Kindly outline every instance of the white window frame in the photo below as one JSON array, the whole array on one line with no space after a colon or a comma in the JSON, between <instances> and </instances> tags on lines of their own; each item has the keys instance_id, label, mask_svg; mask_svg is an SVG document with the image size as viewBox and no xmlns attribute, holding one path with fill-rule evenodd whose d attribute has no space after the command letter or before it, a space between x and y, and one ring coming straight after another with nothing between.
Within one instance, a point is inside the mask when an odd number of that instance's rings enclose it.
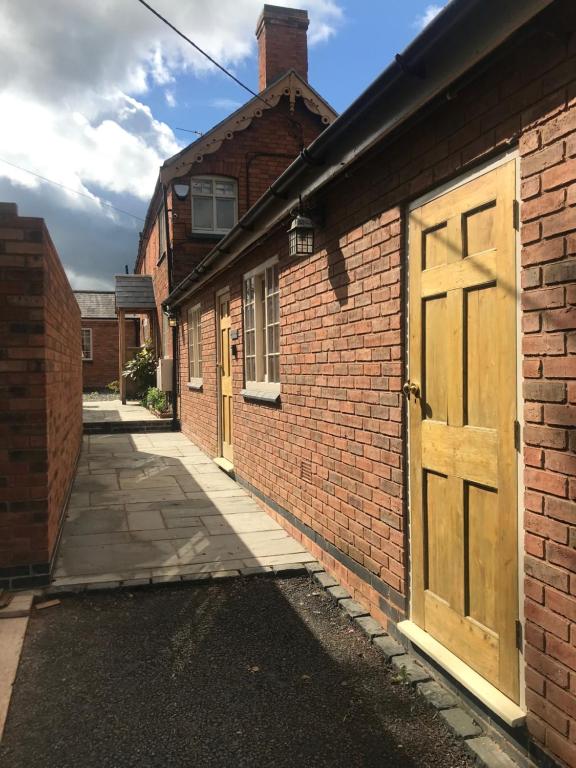
<instances>
[{"instance_id":1,"label":"white window frame","mask_svg":"<svg viewBox=\"0 0 576 768\"><path fill-rule=\"evenodd\" d=\"M268 291L267 276L269 268L278 264L278 257L275 256L243 275L243 314L245 387L247 391L260 392L279 394L281 389L280 378L280 348L277 353L268 354L268 328L274 325L280 326L280 283L278 274L278 323L268 323L267 312L267 303ZM264 296L258 286L255 287L254 310L254 328L247 328L246 321L246 283L250 278L264 278ZM246 337L248 333L253 331L255 336L255 380L248 379L247 353ZM273 355L278 359L278 381L270 381L268 371L268 358Z\"/></svg>"},{"instance_id":2,"label":"white window frame","mask_svg":"<svg viewBox=\"0 0 576 768\"><path fill-rule=\"evenodd\" d=\"M81 333L82 341L81 345L82 351L82 358L83 362L89 361L93 361L93 330L90 328L81 328ZM84 334L88 334L89 342L89 347L90 355L85 357L84 350Z\"/></svg>"},{"instance_id":3,"label":"white window frame","mask_svg":"<svg viewBox=\"0 0 576 768\"><path fill-rule=\"evenodd\" d=\"M238 220L238 187L237 178L218 175L197 175L190 178L190 205L192 228L191 226L192 234L226 234L234 227L228 228L219 228L216 226L217 218L216 204L217 196L213 185L212 195L202 195L194 194L192 187L195 181L210 181L214 184L218 181L224 181L233 183L234 187L234 222L233 226L235 226ZM204 228L196 226L194 222L194 197L201 197L212 200L213 221L214 225L212 228ZM224 198L228 200L233 198Z\"/></svg>"},{"instance_id":4,"label":"white window frame","mask_svg":"<svg viewBox=\"0 0 576 768\"><path fill-rule=\"evenodd\" d=\"M187 309L187 334L189 387L193 388L202 386L203 378L202 343L202 317L201 304L199 303ZM191 355L191 341L196 352L193 358Z\"/></svg>"},{"instance_id":5,"label":"white window frame","mask_svg":"<svg viewBox=\"0 0 576 768\"><path fill-rule=\"evenodd\" d=\"M159 248L158 257L158 261L160 261L167 251L166 223L165 208L163 204L158 215L158 250Z\"/></svg>"}]
</instances>

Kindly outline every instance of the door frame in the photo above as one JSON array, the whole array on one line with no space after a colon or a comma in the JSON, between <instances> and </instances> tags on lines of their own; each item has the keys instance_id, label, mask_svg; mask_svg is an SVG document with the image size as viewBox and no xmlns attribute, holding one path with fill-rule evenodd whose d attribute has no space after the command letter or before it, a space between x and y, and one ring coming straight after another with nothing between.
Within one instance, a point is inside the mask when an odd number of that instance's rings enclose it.
<instances>
[{"instance_id":1,"label":"door frame","mask_svg":"<svg viewBox=\"0 0 576 768\"><path fill-rule=\"evenodd\" d=\"M217 397L216 420L217 446L218 458L223 458L223 450L222 445L223 441L222 426L222 398L221 365L220 361L222 352L221 348L220 331L220 317L219 310L221 297L228 295L228 299L230 302L230 287L227 286L215 292L214 297L215 319L216 351L216 361L215 365L216 371L216 389Z\"/></svg>"},{"instance_id":2,"label":"door frame","mask_svg":"<svg viewBox=\"0 0 576 768\"><path fill-rule=\"evenodd\" d=\"M521 281L521 251L520 224L518 210L520 199L520 156L517 148L491 158L411 201L405 208L404 226L406 265L404 280L404 306L405 318L404 331L405 357L403 369L405 380L409 380L410 324L409 260L410 256L409 218L411 211L484 175L511 161L515 163L516 182L515 187L516 212L515 233L516 311L516 400L517 420L520 426L520 443L517 452L517 536L518 568L517 577L518 599L518 617L524 638L525 633L524 592L524 565L525 553L523 543L524 518L523 443L522 437L524 426L522 387L522 380ZM407 570L409 589L409 615L411 618L413 597L412 588L411 505L410 459L410 409L406 407L405 432L405 476L408 555ZM523 646L518 652L519 676L519 709L526 711L526 697L524 651ZM418 640L399 627L418 646ZM477 692L470 688L473 694Z\"/></svg>"}]
</instances>

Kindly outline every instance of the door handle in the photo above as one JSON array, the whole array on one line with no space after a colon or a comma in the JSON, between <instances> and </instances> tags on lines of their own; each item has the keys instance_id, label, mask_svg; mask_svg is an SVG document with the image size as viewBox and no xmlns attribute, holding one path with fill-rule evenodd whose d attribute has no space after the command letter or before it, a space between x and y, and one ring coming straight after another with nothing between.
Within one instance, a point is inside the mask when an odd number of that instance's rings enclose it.
<instances>
[{"instance_id":1,"label":"door handle","mask_svg":"<svg viewBox=\"0 0 576 768\"><path fill-rule=\"evenodd\" d=\"M412 382L406 381L402 387L403 394L409 399L412 394L417 399L420 395L420 390L419 386Z\"/></svg>"}]
</instances>

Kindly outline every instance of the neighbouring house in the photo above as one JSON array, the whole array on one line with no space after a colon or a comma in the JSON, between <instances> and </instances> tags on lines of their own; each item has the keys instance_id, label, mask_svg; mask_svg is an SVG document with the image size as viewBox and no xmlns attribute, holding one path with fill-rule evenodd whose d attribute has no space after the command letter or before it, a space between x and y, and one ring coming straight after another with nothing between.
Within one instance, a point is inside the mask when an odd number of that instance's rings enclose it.
<instances>
[{"instance_id":1,"label":"neighbouring house","mask_svg":"<svg viewBox=\"0 0 576 768\"><path fill-rule=\"evenodd\" d=\"M156 310L143 316L141 336L153 339L158 357L172 361L172 330L162 304L173 289L226 235L290 164L336 117L336 113L308 83L308 64L307 41L308 15L306 11L265 5L256 29L259 49L259 93L239 109L162 165L140 240L134 272L143 279L152 277ZM161 366L165 385L169 390L172 380L169 363ZM132 284L137 291L138 278L132 278ZM138 312L139 306L131 306L132 311Z\"/></svg>"},{"instance_id":2,"label":"neighbouring house","mask_svg":"<svg viewBox=\"0 0 576 768\"><path fill-rule=\"evenodd\" d=\"M261 113L244 132L234 132L243 111L163 167L139 254L138 270L154 271L157 299L173 286L163 308L177 326L178 402L182 431L230 471L394 636L420 650L479 715L493 724L505 744L548 765L576 766L576 383L576 5L568 0L452 0L354 103L301 153L293 143L294 162L273 181L268 178L247 195L248 160L229 157L251 134L275 128L266 152L291 143L286 116L321 124L298 95L290 112L292 73L284 76L287 90L274 112L253 100L244 110ZM174 253L170 283L164 260L163 231L169 231ZM226 201L222 232L216 231L218 193ZM200 243L198 220L207 233Z\"/></svg>"},{"instance_id":3,"label":"neighbouring house","mask_svg":"<svg viewBox=\"0 0 576 768\"><path fill-rule=\"evenodd\" d=\"M106 389L107 385L119 379L119 327L116 309L115 291L92 291L82 290L74 292L81 314L81 332L83 387L85 391ZM140 341L139 335L140 325L138 318L128 316L124 326L125 332L123 363L134 356L139 347Z\"/></svg>"},{"instance_id":4,"label":"neighbouring house","mask_svg":"<svg viewBox=\"0 0 576 768\"><path fill-rule=\"evenodd\" d=\"M48 584L54 556L82 442L82 380L80 311L67 277L42 219L18 216L16 204L0 203L0 387L3 401L0 419L0 588L31 588Z\"/></svg>"}]
</instances>

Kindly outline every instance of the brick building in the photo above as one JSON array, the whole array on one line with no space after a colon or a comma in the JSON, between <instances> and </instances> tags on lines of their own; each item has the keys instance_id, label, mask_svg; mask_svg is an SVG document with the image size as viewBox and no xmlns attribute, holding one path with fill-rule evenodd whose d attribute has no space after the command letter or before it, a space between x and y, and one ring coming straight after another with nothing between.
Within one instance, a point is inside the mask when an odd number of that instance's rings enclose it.
<instances>
[{"instance_id":1,"label":"brick building","mask_svg":"<svg viewBox=\"0 0 576 768\"><path fill-rule=\"evenodd\" d=\"M222 239L245 213L270 187L295 157L335 119L336 113L307 82L308 65L307 42L308 15L306 11L265 5L256 30L259 46L259 94L200 138L163 164L148 210L134 270L135 274L152 276L157 311L142 318L142 336L154 339L158 357L172 358L172 332L161 304L172 290Z\"/></svg>"},{"instance_id":2,"label":"brick building","mask_svg":"<svg viewBox=\"0 0 576 768\"><path fill-rule=\"evenodd\" d=\"M260 195L242 198L249 209L218 243L186 243L188 275L172 290L164 306L177 320L181 430L235 475L276 519L301 541L392 634L421 651L507 743L547 764L576 765L576 478L575 449L576 53L576 9L569 0L502 0L486 13L486 2L454 0L341 116ZM194 150L201 173L233 173L221 155ZM180 159L163 172L166 199L174 202ZM168 223L176 245L177 228L190 226L185 214ZM287 231L293 225L303 238L290 249ZM139 261L159 250L144 239ZM253 128L281 118L266 111Z\"/></svg>"},{"instance_id":3,"label":"brick building","mask_svg":"<svg viewBox=\"0 0 576 768\"><path fill-rule=\"evenodd\" d=\"M22 588L47 584L82 441L82 387L80 311L61 263L42 219L19 216L16 205L4 203L0 206L0 386L3 403L0 424L0 587Z\"/></svg>"},{"instance_id":4,"label":"brick building","mask_svg":"<svg viewBox=\"0 0 576 768\"><path fill-rule=\"evenodd\" d=\"M83 389L87 391L104 390L110 383L118 380L119 370L119 330L114 291L83 291L74 291L81 313L82 366L83 374ZM127 317L125 324L125 361L133 357L139 346L139 333L140 327L138 319Z\"/></svg>"}]
</instances>

